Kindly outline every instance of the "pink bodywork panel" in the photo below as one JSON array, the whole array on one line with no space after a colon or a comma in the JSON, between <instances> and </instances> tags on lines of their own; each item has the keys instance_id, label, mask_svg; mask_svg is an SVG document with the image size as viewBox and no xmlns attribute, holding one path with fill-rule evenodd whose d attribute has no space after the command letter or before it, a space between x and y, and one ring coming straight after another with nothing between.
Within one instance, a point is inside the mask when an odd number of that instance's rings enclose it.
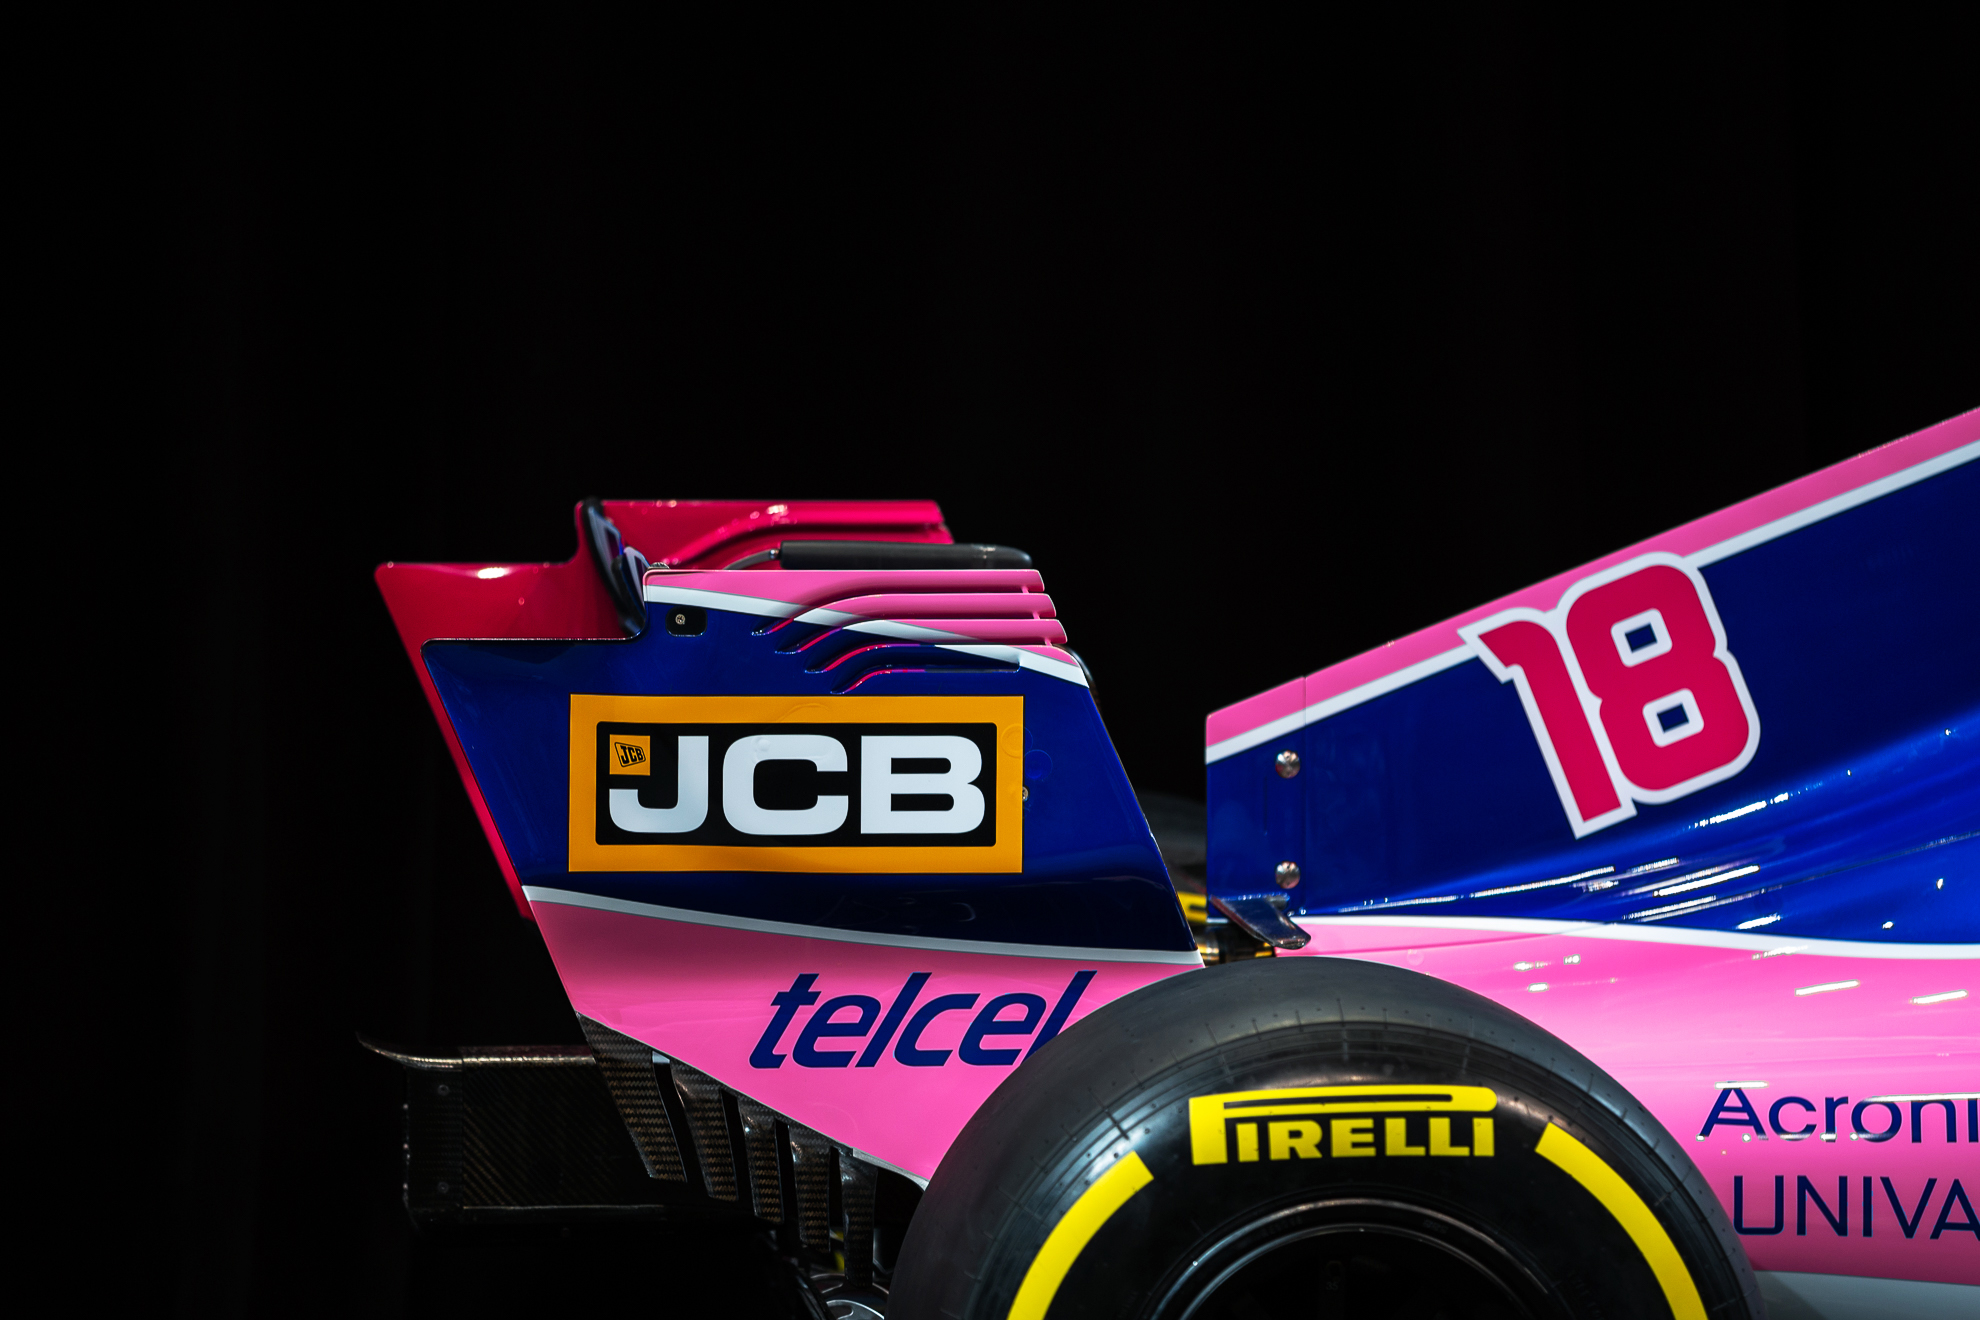
<instances>
[{"instance_id":1,"label":"pink bodywork panel","mask_svg":"<svg viewBox=\"0 0 1980 1320\"><path fill-rule=\"evenodd\" d=\"M808 570L740 574L654 570L645 577L649 599L679 599L808 623L857 627L864 623L890 623L935 634L926 641L1048 646L1066 641L1066 633L1055 617L1055 608L1035 570Z\"/></svg>"},{"instance_id":2,"label":"pink bodywork panel","mask_svg":"<svg viewBox=\"0 0 1980 1320\"><path fill-rule=\"evenodd\" d=\"M1784 1232L1741 1236L1755 1268L1980 1284L1980 1235L1950 1230L1934 1241L1930 1233L1956 1177L1970 1198L1980 1195L1980 1145L1973 1142L1967 1099L1954 1100L1956 1142L1945 1142L1944 1105L1925 1105L1915 1143L1910 1102L1897 1103L1903 1131L1886 1142L1852 1136L1855 1103L1884 1095L1980 1094L1980 995L1921 1006L1911 1000L1961 989L1980 992L1980 960L1972 957L1879 957L1815 952L1825 942L1750 939L1733 948L1628 938L1641 930L1598 926L1563 933L1525 934L1355 918L1305 924L1314 938L1298 955L1346 955L1418 970L1492 998L1574 1045L1628 1088L1689 1152L1732 1215L1736 1177L1742 1180L1741 1220L1748 1229L1774 1226L1774 1178L1783 1178ZM1762 1123L1785 1096L1812 1103L1815 1135L1795 1141L1720 1122L1700 1141L1723 1082L1766 1083L1740 1088ZM1847 1178L1849 1233L1842 1237L1799 1188L1804 1176L1834 1212L1839 1178ZM1890 1206L1893 1190L1911 1217L1924 1196L1926 1217L1907 1238ZM1864 1129L1875 1136L1889 1124L1889 1110L1875 1104L1863 1112ZM1782 1106L1782 1128L1808 1127L1810 1111L1790 1102ZM1821 1140L1827 1100L1846 1097L1832 1113L1836 1140ZM1872 1237L1863 1236L1864 1177L1870 1178ZM1857 985L1797 995L1796 990L1853 982Z\"/></svg>"},{"instance_id":3,"label":"pink bodywork panel","mask_svg":"<svg viewBox=\"0 0 1980 1320\"><path fill-rule=\"evenodd\" d=\"M1731 1215L1738 1202L1743 1241L1757 1268L1980 1284L1980 1233L1961 1230L1966 1210L1949 1196L1956 1178L1969 1201L1980 1189L1980 960L1973 946L1888 946L1629 927L1489 919L1347 917L1301 921L1313 940L1298 954L1350 956L1410 967L1493 998L1579 1048L1632 1092L1692 1154ZM1976 410L1211 714L1205 726L1210 760L1433 670L1466 644L1459 629L1515 606L1549 610L1576 581L1648 553L1721 557L1955 460L1980 443L1980 412ZM1808 1139L1709 1121L1721 1096L1749 1101L1763 1123L1779 1103L1785 1128L1805 1125L1804 1099L1815 1107L1817 1131ZM1865 1136L1851 1130L1857 1104L1890 1095L1905 1129L1890 1140L1877 1140L1892 1111L1881 1101L1864 1108ZM1945 1103L1926 1101L1914 1126L1914 1096L1951 1096L1956 1141L1945 1140ZM1847 1179L1848 1232L1836 1232L1838 1179ZM1912 1001L1957 991L1968 996L1923 1005ZM1834 1100L1835 1141L1821 1139ZM1778 1176L1785 1221L1773 1217ZM1902 1229L1923 1200L1925 1219Z\"/></svg>"},{"instance_id":4,"label":"pink bodywork panel","mask_svg":"<svg viewBox=\"0 0 1980 1320\"><path fill-rule=\"evenodd\" d=\"M779 606L778 613L796 614L802 609L840 607L836 603L874 594L894 596L924 594L1013 598L1002 602L1007 607L1049 611L1049 597L1044 596L1041 575L1034 569L902 570L789 570L732 575L698 571L671 571L655 568L645 578L648 588L681 588L720 592ZM737 603L738 611L750 608L746 603Z\"/></svg>"},{"instance_id":5,"label":"pink bodywork panel","mask_svg":"<svg viewBox=\"0 0 1980 1320\"><path fill-rule=\"evenodd\" d=\"M606 511L620 529L626 543L640 549L656 566L717 568L775 546L784 539L873 540L945 544L953 543L936 502L919 500L789 501L657 501L605 501Z\"/></svg>"},{"instance_id":6,"label":"pink bodywork panel","mask_svg":"<svg viewBox=\"0 0 1980 1320\"><path fill-rule=\"evenodd\" d=\"M997 618L1030 619L1056 617L1056 611L1051 597L1040 592L894 592L861 595L832 600L826 608L871 619L892 619L917 616L926 619L949 618Z\"/></svg>"},{"instance_id":7,"label":"pink bodywork panel","mask_svg":"<svg viewBox=\"0 0 1980 1320\"><path fill-rule=\"evenodd\" d=\"M911 627L945 634L957 641L972 641L1012 645L1024 643L1048 645L1067 641L1065 630L1055 620L965 619L902 618L888 621Z\"/></svg>"},{"instance_id":8,"label":"pink bodywork panel","mask_svg":"<svg viewBox=\"0 0 1980 1320\"><path fill-rule=\"evenodd\" d=\"M383 564L374 576L518 910L527 918L531 911L475 778L419 653L425 642L437 639L606 640L625 636L583 539L581 504L572 512L580 540L576 556L561 563ZM848 539L951 543L937 504L925 501L606 501L605 512L620 530L623 541L656 562L692 564L703 558L724 564L785 539ZM775 574L751 575L751 582L775 581Z\"/></svg>"},{"instance_id":9,"label":"pink bodywork panel","mask_svg":"<svg viewBox=\"0 0 1980 1320\"><path fill-rule=\"evenodd\" d=\"M1108 950L1101 959L928 949L701 924L539 900L536 917L575 1010L699 1069L800 1123L925 1181L968 1120L1013 1067L967 1065L954 1053L941 1067L908 1067L888 1049L872 1067L806 1068L787 1057L775 1068L751 1067L750 1057L774 1015L771 998L802 973L815 973L821 998L863 993L888 1006L914 973L932 973L915 1002L922 1006L942 994L974 994L980 1006L1001 993L1030 992L1054 1005L1078 972L1094 972L1067 1025L1115 998L1189 968L1175 962L1107 961L1131 956ZM919 1039L921 1048L953 1051L974 1013L958 1009L939 1015ZM802 1011L774 1047L787 1056L814 1005ZM857 1039L832 1043L834 1049L863 1047ZM1012 1037L997 1044L1028 1047L1029 1039Z\"/></svg>"},{"instance_id":10,"label":"pink bodywork panel","mask_svg":"<svg viewBox=\"0 0 1980 1320\"><path fill-rule=\"evenodd\" d=\"M1955 1101L1955 1142L1945 1142L1943 1106L1926 1105L1915 1143L1910 1101L1896 1102L1902 1130L1888 1142L1853 1136L1854 1104L1878 1097L1974 1092L1980 1073L1980 1015L1972 998L1922 1005L1910 1001L1972 985L1980 960L1963 957L1879 957L1796 950L1796 941L1749 938L1732 947L1627 938L1611 926L1535 934L1355 919L1312 923L1306 954L1349 956L1413 968L1488 996L1578 1046L1640 1099L1694 1158L1731 1214L1736 1176L1743 1180L1742 1224L1773 1227L1774 1177L1783 1178L1784 1232L1742 1237L1757 1268L1980 1284L1980 1240L1956 1230L1930 1237L1954 1178L1980 1192L1980 1147L1971 1142L1966 1101ZM811 972L820 997L862 993L888 1005L914 972L931 973L917 1005L944 994L1034 993L1052 1004L1079 971L1095 973L1066 1025L1133 990L1189 969L1176 963L1088 959L911 947L733 927L577 906L539 897L536 915L574 1008L869 1156L924 1180L1010 1067L967 1065L954 1055L941 1067L905 1067L888 1051L872 1068L803 1068L788 1056L815 1002L799 1012L772 1047L786 1057L777 1068L752 1067L751 1056L775 1014L771 997ZM1721 1121L1699 1141L1724 1082L1740 1082L1760 1122L1783 1100L1783 1129L1816 1125L1813 1137L1794 1140ZM1850 1233L1840 1236L1801 1191L1804 1176L1834 1212L1838 1177L1847 1179ZM922 1048L954 1050L972 1012L950 1011L921 1036ZM1922 1197L1927 1214L1907 1238L1889 1205L1894 1192L1912 1217ZM1876 1103L1862 1113L1865 1132L1881 1134L1891 1111ZM1873 1237L1862 1236L1864 1177L1870 1177ZM1857 985L1805 995L1795 991L1852 981Z\"/></svg>"},{"instance_id":11,"label":"pink bodywork panel","mask_svg":"<svg viewBox=\"0 0 1980 1320\"><path fill-rule=\"evenodd\" d=\"M1685 557L1722 545L1980 440L1980 410L1975 410L1601 558L1337 664L1211 713L1206 720L1206 746L1213 747L1278 720L1295 718L1309 708L1466 645L1458 629L1519 605L1543 611L1552 608L1571 585L1602 570L1657 550Z\"/></svg>"}]
</instances>

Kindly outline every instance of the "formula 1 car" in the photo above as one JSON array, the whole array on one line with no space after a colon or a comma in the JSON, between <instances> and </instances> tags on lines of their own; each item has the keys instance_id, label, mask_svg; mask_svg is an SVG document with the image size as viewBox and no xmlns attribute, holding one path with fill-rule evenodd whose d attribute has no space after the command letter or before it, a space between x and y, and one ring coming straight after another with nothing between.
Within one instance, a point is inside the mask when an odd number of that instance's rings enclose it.
<instances>
[{"instance_id":1,"label":"formula 1 car","mask_svg":"<svg viewBox=\"0 0 1980 1320\"><path fill-rule=\"evenodd\" d=\"M1208 716L1206 848L1195 858L1150 831L1039 575L1019 550L953 542L932 503L586 501L577 559L561 564L384 564L376 578L519 910L539 927L589 1045L419 1053L375 1045L408 1069L405 1205L417 1222L735 1215L773 1232L833 1316L980 1317L1316 1315L1706 1317L1980 1314L1980 825L1980 411L1899 441Z\"/></svg>"}]
</instances>

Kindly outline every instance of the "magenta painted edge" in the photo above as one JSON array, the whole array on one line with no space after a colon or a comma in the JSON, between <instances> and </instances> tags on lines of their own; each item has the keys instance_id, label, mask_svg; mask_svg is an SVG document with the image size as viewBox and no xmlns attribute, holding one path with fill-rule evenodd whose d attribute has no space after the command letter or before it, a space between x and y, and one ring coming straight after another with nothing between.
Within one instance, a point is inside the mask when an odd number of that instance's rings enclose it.
<instances>
[{"instance_id":1,"label":"magenta painted edge","mask_svg":"<svg viewBox=\"0 0 1980 1320\"><path fill-rule=\"evenodd\" d=\"M1305 679L1295 679L1262 693L1211 713L1206 719L1206 744L1212 745L1280 719L1296 716L1305 709Z\"/></svg>"},{"instance_id":2,"label":"magenta painted edge","mask_svg":"<svg viewBox=\"0 0 1980 1320\"><path fill-rule=\"evenodd\" d=\"M1980 440L1980 409L1976 409L1623 549L1309 675L1212 713L1206 721L1206 747L1241 736L1269 723L1463 646L1460 627L1513 607L1552 608L1575 581L1653 550L1689 557L1932 460Z\"/></svg>"},{"instance_id":3,"label":"magenta painted edge","mask_svg":"<svg viewBox=\"0 0 1980 1320\"><path fill-rule=\"evenodd\" d=\"M870 593L832 599L829 609L873 619L946 616L960 618L1056 618L1055 604L1047 593L1028 591L948 591L937 592L908 592Z\"/></svg>"},{"instance_id":4,"label":"magenta painted edge","mask_svg":"<svg viewBox=\"0 0 1980 1320\"><path fill-rule=\"evenodd\" d=\"M645 575L645 585L660 587L678 586L815 607L830 605L833 601L878 592L935 592L977 594L1043 591L1041 576L1036 570L794 570L771 572L654 568Z\"/></svg>"},{"instance_id":5,"label":"magenta painted edge","mask_svg":"<svg viewBox=\"0 0 1980 1320\"><path fill-rule=\"evenodd\" d=\"M952 634L957 640L1007 644L1026 643L1049 645L1066 641L1065 629L1054 619L942 618L894 617L860 620L871 623L897 623L905 626Z\"/></svg>"},{"instance_id":6,"label":"magenta painted edge","mask_svg":"<svg viewBox=\"0 0 1980 1320\"><path fill-rule=\"evenodd\" d=\"M625 530L634 535L647 510L657 512L685 506L691 509L712 509L727 505L733 510L732 516L658 557L672 563L687 562L737 542L768 534L801 536L807 531L832 539L849 530L889 533L935 543L951 543L938 504L927 500L779 501L607 501L608 513L625 521Z\"/></svg>"},{"instance_id":7,"label":"magenta painted edge","mask_svg":"<svg viewBox=\"0 0 1980 1320\"><path fill-rule=\"evenodd\" d=\"M925 984L918 1003L959 991L970 997L969 1008L952 1010L919 1036L919 1044L952 1054L974 1007L1008 991L1036 994L1052 1004L1066 995L1066 1028L1116 998L1198 967L1170 962L1121 960L1118 951L1058 951L1042 954L873 943L825 929L810 935L756 930L612 911L533 897L532 908L574 1010L716 1078L720 1083L852 1148L922 1179L932 1176L952 1141L1015 1065L971 1066L952 1056L938 1066L905 1066L897 1053L881 1055L873 1066L806 1068L785 1057L803 1022L789 1017L780 1035L770 1033L777 994L807 972L825 997L856 992L889 1004L921 973ZM779 1061L764 1067L755 1050L772 1049Z\"/></svg>"}]
</instances>

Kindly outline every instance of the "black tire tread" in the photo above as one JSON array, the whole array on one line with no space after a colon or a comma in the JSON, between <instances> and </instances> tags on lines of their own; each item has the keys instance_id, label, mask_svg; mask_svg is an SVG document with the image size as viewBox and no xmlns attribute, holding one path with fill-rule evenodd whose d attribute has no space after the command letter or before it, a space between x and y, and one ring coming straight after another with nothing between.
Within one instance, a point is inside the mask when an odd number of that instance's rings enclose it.
<instances>
[{"instance_id":1,"label":"black tire tread","mask_svg":"<svg viewBox=\"0 0 1980 1320\"><path fill-rule=\"evenodd\" d=\"M1338 1034L1344 1054L1357 1036L1390 1042L1416 1035L1462 1039L1491 1074L1514 1080L1525 1073L1547 1093L1571 1092L1550 1120L1619 1165L1695 1264L1715 1259L1732 1272L1703 1293L1743 1299L1744 1311L1721 1304L1720 1314L1765 1315L1756 1280L1724 1210L1687 1152L1639 1101L1587 1057L1501 1004L1432 977L1383 964L1331 958L1252 960L1171 978L1101 1008L1039 1051L992 1094L937 1169L904 1243L892 1313L907 1320L936 1315L973 1320L973 1297L1008 1297L1042 1239L1086 1184L1086 1172L1107 1148L1129 1143L1146 1117L1215 1082L1204 1056L1231 1061L1321 1032ZM1684 1242L1685 1225L1702 1226L1709 1240ZM1011 1158L1017 1148L1035 1153L1021 1163ZM1634 1140L1617 1142L1615 1124ZM1111 1121L1095 1135L1102 1114Z\"/></svg>"}]
</instances>

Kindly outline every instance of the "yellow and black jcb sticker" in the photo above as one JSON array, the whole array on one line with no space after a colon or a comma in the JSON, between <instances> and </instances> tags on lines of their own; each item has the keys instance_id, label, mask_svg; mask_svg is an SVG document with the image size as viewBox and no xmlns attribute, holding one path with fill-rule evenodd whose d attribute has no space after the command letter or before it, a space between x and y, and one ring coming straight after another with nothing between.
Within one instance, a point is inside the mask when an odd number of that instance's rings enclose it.
<instances>
[{"instance_id":1,"label":"yellow and black jcb sticker","mask_svg":"<svg viewBox=\"0 0 1980 1320\"><path fill-rule=\"evenodd\" d=\"M570 717L569 867L571 871L723 871L1016 872L1022 870L1023 697L1011 696L656 697L573 694Z\"/></svg>"},{"instance_id":2,"label":"yellow and black jcb sticker","mask_svg":"<svg viewBox=\"0 0 1980 1320\"><path fill-rule=\"evenodd\" d=\"M608 774L650 776L651 770L650 748L651 736L643 734L615 734L608 738Z\"/></svg>"},{"instance_id":3,"label":"yellow and black jcb sticker","mask_svg":"<svg viewBox=\"0 0 1980 1320\"><path fill-rule=\"evenodd\" d=\"M1495 1154L1493 1119L1488 1116L1498 1101L1493 1089L1480 1086L1348 1085L1234 1092L1194 1097L1189 1102L1192 1162L1197 1165L1304 1159L1369 1157L1489 1157Z\"/></svg>"}]
</instances>

